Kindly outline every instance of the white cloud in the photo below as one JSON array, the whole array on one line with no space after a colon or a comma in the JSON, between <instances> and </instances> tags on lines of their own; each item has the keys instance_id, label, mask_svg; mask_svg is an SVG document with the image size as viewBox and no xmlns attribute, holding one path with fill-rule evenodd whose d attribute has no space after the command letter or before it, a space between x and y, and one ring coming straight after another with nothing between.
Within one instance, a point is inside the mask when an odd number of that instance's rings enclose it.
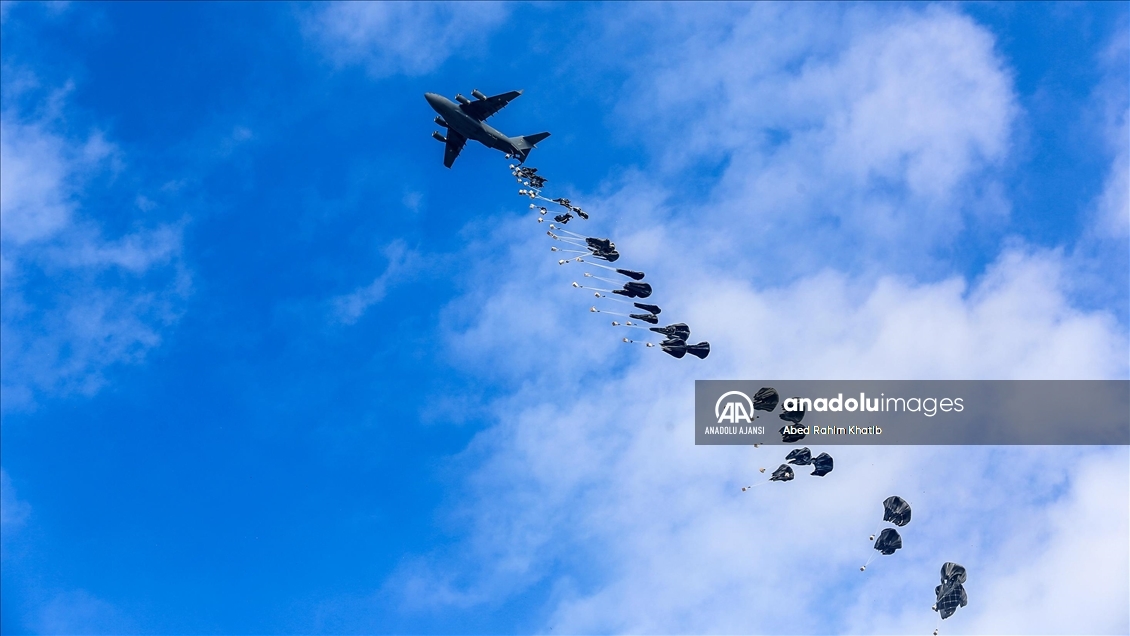
<instances>
[{"instance_id":1,"label":"white cloud","mask_svg":"<svg viewBox=\"0 0 1130 636\"><path fill-rule=\"evenodd\" d=\"M927 277L916 277L925 250L951 248L966 225L987 223L1009 203L983 172L1007 158L1015 101L1008 73L993 51L992 37L969 19L945 10L809 9L763 4L687 11L666 7L653 32L660 53L637 62L623 113L651 104L657 138L685 155L668 159L655 176L628 175L618 192L584 206L595 214L586 231L614 236L628 267L647 271L668 322L686 321L715 348L708 361L671 359L660 352L619 344L606 318L582 313L592 296L566 286L585 266L553 264L534 221L500 222L466 257L479 265L467 275L492 284L454 302L446 316L454 358L483 376L511 381L517 389L492 404L496 424L476 437L458 462L468 473L447 521L464 538L450 549L409 560L389 583L413 607L494 603L536 585L549 585L546 631L557 633L930 633L936 620L930 608L941 562L952 559L969 567L971 604L945 623L944 633L1125 633L1130 461L1124 449L1013 447L836 447L833 474L739 491L781 460L774 448L693 446L693 380L730 378L959 379L1127 378L1128 335L1115 312L1074 305L1074 266L1062 249L1044 250L1006 239L985 273L969 280L939 257ZM902 550L859 573L884 496L898 492L916 507ZM667 185L714 149L733 153L720 184L698 204L675 209ZM962 212L989 192L989 217ZM1054 602L1057 585L1088 584L1063 596L1080 603ZM1100 566L1072 554L1110 556ZM866 267L853 265L854 252L868 257Z\"/></svg>"},{"instance_id":2,"label":"white cloud","mask_svg":"<svg viewBox=\"0 0 1130 636\"><path fill-rule=\"evenodd\" d=\"M833 5L773 6L762 4L705 18L716 26L699 29L695 16L677 15L654 20L655 38L668 43L626 64L633 70L617 118L663 157L659 168L674 183L697 164L726 162L722 181L679 231L694 245L715 238L711 247L730 255L740 242L757 242L747 252L771 256L776 277L793 276L826 265L859 269L877 264L927 272L945 265L935 260L935 251L953 244L972 222L1007 219L1009 210L993 175L1006 156L1017 107L1008 72L995 54L993 36L964 16L945 10L875 12L868 8L847 11ZM733 230L725 237L715 230L722 224Z\"/></svg>"},{"instance_id":3,"label":"white cloud","mask_svg":"<svg viewBox=\"0 0 1130 636\"><path fill-rule=\"evenodd\" d=\"M31 120L12 110L4 111L0 120L2 143L0 216L4 219L0 231L0 283L3 289L2 331L3 409L32 408L39 395L93 394L105 383L105 370L116 363L141 361L147 351L160 344L160 331L177 319L179 301L188 291L189 279L181 263L181 223L158 225L113 238L105 237L93 213L81 207L85 189L92 178L123 169L118 150L98 132L81 139L68 138L54 129L63 106L57 91L41 109L45 116ZM158 204L138 196L138 205L151 213Z\"/></svg>"},{"instance_id":4,"label":"white cloud","mask_svg":"<svg viewBox=\"0 0 1130 636\"><path fill-rule=\"evenodd\" d=\"M995 620L995 608L1022 611L1026 599L1048 597L1057 581L1089 580L1086 611L1060 604L1051 620L1015 622L1007 633L1065 630L1071 624L1090 634L1125 631L1126 531L1125 484L1130 475L1126 457L1098 449L900 448L842 447L829 449L838 461L831 476L740 492L762 466L771 468L782 460L769 449L694 447L691 426L694 379L743 377L934 378L1057 378L1126 377L1126 336L1111 316L1075 311L1065 301L1062 259L1053 253L1005 253L985 277L971 285L957 278L933 284L860 280L824 273L783 288L755 289L743 280L695 271L675 283L670 304L694 310L683 317L716 348L707 362L673 360L656 351L632 350L617 356L606 325L594 335L572 331L499 316L522 315L540 285L512 283L482 307L482 323L467 338L492 330L499 338L468 344L480 369L519 369L524 387L493 406L499 424L476 439L463 460L476 468L464 484L451 522L470 532L458 555L438 555L406 565L402 581L413 605L473 605L498 599L550 576L554 587L549 625L554 633L825 633L834 631L908 633L932 629L931 594L941 562L954 559L970 568L972 604L946 625L947 633L975 632ZM882 499L893 492L907 495L919 512L904 536L908 548L858 575ZM1113 555L1098 571L1091 560L1064 558L1087 540L1091 549ZM521 343L545 342L539 352ZM550 303L549 314L570 309ZM514 347L527 353L512 363ZM592 358L618 371L605 372Z\"/></svg>"},{"instance_id":5,"label":"white cloud","mask_svg":"<svg viewBox=\"0 0 1130 636\"><path fill-rule=\"evenodd\" d=\"M1102 189L1087 206L1081 235L1070 250L1073 268L1072 275L1078 280L1079 296L1082 302L1114 308L1123 322L1130 320L1130 297L1126 294L1130 284L1130 87L1127 83L1125 70L1130 62L1130 33L1124 28L1115 33L1108 44L1093 62L1105 75L1093 91L1083 119L1096 125L1101 142L1095 152L1110 163L1104 175Z\"/></svg>"},{"instance_id":6,"label":"white cloud","mask_svg":"<svg viewBox=\"0 0 1130 636\"><path fill-rule=\"evenodd\" d=\"M30 506L18 498L9 476L5 470L0 469L0 525L3 529L3 534L7 535L23 525L30 513Z\"/></svg>"},{"instance_id":7,"label":"white cloud","mask_svg":"<svg viewBox=\"0 0 1130 636\"><path fill-rule=\"evenodd\" d=\"M432 71L450 57L482 45L490 33L505 20L510 9L504 3L486 2L465 3L447 2L418 3L357 2L340 2L318 6L305 22L307 30L331 60L340 65L361 64L376 78L397 74L418 75Z\"/></svg>"},{"instance_id":8,"label":"white cloud","mask_svg":"<svg viewBox=\"0 0 1130 636\"><path fill-rule=\"evenodd\" d=\"M20 551L12 548L31 514L31 506L25 501L20 499L6 470L0 467L0 558L6 564L13 556L13 551L17 556Z\"/></svg>"},{"instance_id":9,"label":"white cloud","mask_svg":"<svg viewBox=\"0 0 1130 636\"><path fill-rule=\"evenodd\" d=\"M1070 474L1068 495L1032 515L1030 522L1001 528L1002 552L1008 555L1010 568L999 568L977 586L985 598L968 629L968 633L1035 633L1054 634L1127 632L1126 598L1130 598L1130 576L1126 575L1130 557L1130 532L1126 502L1130 500L1127 453L1125 447L1073 457L1057 457L1054 452L1047 455L1053 474ZM1033 608L1054 608L1054 611L1033 612Z\"/></svg>"},{"instance_id":10,"label":"white cloud","mask_svg":"<svg viewBox=\"0 0 1130 636\"><path fill-rule=\"evenodd\" d=\"M67 179L74 159L66 156L68 150L60 137L44 133L41 126L19 123L12 114L4 113L1 122L4 135L0 139L0 205L0 226L5 242L20 243L48 237L62 229L70 222L73 209Z\"/></svg>"},{"instance_id":11,"label":"white cloud","mask_svg":"<svg viewBox=\"0 0 1130 636\"><path fill-rule=\"evenodd\" d=\"M1113 158L1103 191L1098 201L1097 226L1100 232L1114 239L1124 239L1130 236L1130 140L1130 124L1130 111L1123 110L1116 119L1110 123L1110 135Z\"/></svg>"},{"instance_id":12,"label":"white cloud","mask_svg":"<svg viewBox=\"0 0 1130 636\"><path fill-rule=\"evenodd\" d=\"M82 589L58 594L43 606L34 621L37 632L48 634L121 634L135 631L138 627L117 608L110 603Z\"/></svg>"},{"instance_id":13,"label":"white cloud","mask_svg":"<svg viewBox=\"0 0 1130 636\"><path fill-rule=\"evenodd\" d=\"M384 271L370 283L357 289L350 293L332 299L333 312L336 320L347 325L356 323L370 307L382 301L388 290L396 281L418 266L419 256L416 252L409 250L402 241L395 241L384 250L388 263Z\"/></svg>"},{"instance_id":14,"label":"white cloud","mask_svg":"<svg viewBox=\"0 0 1130 636\"><path fill-rule=\"evenodd\" d=\"M1103 111L1109 151L1112 157L1111 165L1103 192L1098 201L1097 227L1101 233L1116 239L1130 238L1130 105L1125 70L1130 61L1130 32L1124 27L1115 33L1099 61L1106 68L1107 77L1096 93L1095 99Z\"/></svg>"}]
</instances>

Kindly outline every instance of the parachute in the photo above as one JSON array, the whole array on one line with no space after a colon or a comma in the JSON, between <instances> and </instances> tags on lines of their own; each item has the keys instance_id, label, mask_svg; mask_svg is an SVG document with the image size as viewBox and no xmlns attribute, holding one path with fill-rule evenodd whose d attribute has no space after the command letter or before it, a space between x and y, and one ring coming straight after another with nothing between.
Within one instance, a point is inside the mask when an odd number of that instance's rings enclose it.
<instances>
[{"instance_id":1,"label":"parachute","mask_svg":"<svg viewBox=\"0 0 1130 636\"><path fill-rule=\"evenodd\" d=\"M779 416L780 419L790 422L794 424L799 424L804 417L806 411L802 410L797 410L793 411L783 411ZM799 397L797 398L793 398L798 404L800 400Z\"/></svg>"},{"instance_id":2,"label":"parachute","mask_svg":"<svg viewBox=\"0 0 1130 636\"><path fill-rule=\"evenodd\" d=\"M708 342L702 342L691 345L680 339L668 339L659 344L663 351L677 358L681 358L688 353L701 359L705 359L709 354L710 346Z\"/></svg>"},{"instance_id":3,"label":"parachute","mask_svg":"<svg viewBox=\"0 0 1130 636\"><path fill-rule=\"evenodd\" d=\"M885 528L879 536L874 545L874 549L885 555L890 555L902 547L902 541L901 537L897 531L891 528Z\"/></svg>"},{"instance_id":4,"label":"parachute","mask_svg":"<svg viewBox=\"0 0 1130 636\"><path fill-rule=\"evenodd\" d=\"M829 473L833 470L833 458L825 452L812 459L812 464L815 470L810 474L813 476L823 476Z\"/></svg>"},{"instance_id":5,"label":"parachute","mask_svg":"<svg viewBox=\"0 0 1130 636\"><path fill-rule=\"evenodd\" d=\"M793 443L802 439L805 437L805 433L791 433L786 430L790 425L782 426L779 430L782 436L782 441L785 443Z\"/></svg>"},{"instance_id":6,"label":"parachute","mask_svg":"<svg viewBox=\"0 0 1130 636\"><path fill-rule=\"evenodd\" d=\"M663 327L655 327L649 328L650 331L662 334L670 338L684 340L688 339L690 335L690 329L685 323L677 323Z\"/></svg>"},{"instance_id":7,"label":"parachute","mask_svg":"<svg viewBox=\"0 0 1130 636\"><path fill-rule=\"evenodd\" d=\"M792 464L800 466L808 465L812 464L812 458L810 450L806 447L790 451L786 457L786 462Z\"/></svg>"},{"instance_id":8,"label":"parachute","mask_svg":"<svg viewBox=\"0 0 1130 636\"><path fill-rule=\"evenodd\" d=\"M883 501L884 511L884 515L883 520L893 523L897 526L902 527L908 524L911 519L911 509L909 504L903 498L896 496L892 496Z\"/></svg>"},{"instance_id":9,"label":"parachute","mask_svg":"<svg viewBox=\"0 0 1130 636\"><path fill-rule=\"evenodd\" d=\"M779 401L779 396L776 390L772 388L762 388L754 395L753 399L754 409L771 412L775 409Z\"/></svg>"},{"instance_id":10,"label":"parachute","mask_svg":"<svg viewBox=\"0 0 1130 636\"><path fill-rule=\"evenodd\" d=\"M610 238L590 236L564 229L566 225L578 217L584 220L590 219L590 215L566 197L548 198L540 193L547 181L533 166L510 165L511 174L524 187L517 192L522 196L555 204L565 209L559 214L550 215L548 208L531 202L529 208L537 212L536 219L541 224L551 216L553 221L547 234L552 240L560 244L551 246L551 251L560 254L559 265L579 263L589 267L605 270L630 280L609 278L610 274L584 272L584 278L610 284L605 287L583 285L575 281L571 284L575 288L592 290L596 298L606 301L629 304L643 312L617 312L606 307L594 305L590 307L590 313L601 313L628 319L611 321L613 326L646 330L666 337L660 342L622 338L625 343L640 343L649 348L656 348L675 358L694 357L705 359L710 353L710 342L689 343L690 329L684 322L659 327L659 315L662 310L658 305L636 302L651 297L655 291L650 282L644 282L645 272L610 266L604 263L615 263L622 257L615 244ZM776 392L769 388L773 397L766 396L767 411L774 410L777 401Z\"/></svg>"},{"instance_id":11,"label":"parachute","mask_svg":"<svg viewBox=\"0 0 1130 636\"><path fill-rule=\"evenodd\" d=\"M620 258L619 253L616 251L615 244L608 239L604 239L595 237L585 237L585 247L596 257L610 262L614 262Z\"/></svg>"},{"instance_id":12,"label":"parachute","mask_svg":"<svg viewBox=\"0 0 1130 636\"><path fill-rule=\"evenodd\" d=\"M518 166L514 171L515 176L525 185L540 189L543 187L547 179L536 174L538 170L533 167Z\"/></svg>"},{"instance_id":13,"label":"parachute","mask_svg":"<svg viewBox=\"0 0 1130 636\"><path fill-rule=\"evenodd\" d=\"M963 585L966 580L966 571L964 567L955 563L947 562L941 567L941 584L935 588L936 600L933 610L938 612L942 620L948 618L954 614L958 608L966 606L968 602L968 597Z\"/></svg>"},{"instance_id":14,"label":"parachute","mask_svg":"<svg viewBox=\"0 0 1130 636\"><path fill-rule=\"evenodd\" d=\"M875 549L884 554L891 554L897 549L902 547L901 537L897 531L892 528L884 528L877 541L875 536L883 522L889 522L899 527L904 527L910 522L911 516L910 506L905 500L898 496L891 496L883 501L884 514L883 519L868 539L875 541ZM867 563L859 569L864 572L871 559L868 559ZM828 471L831 471L831 458L828 457ZM819 458L814 459L814 465ZM893 543L897 539L897 546Z\"/></svg>"},{"instance_id":15,"label":"parachute","mask_svg":"<svg viewBox=\"0 0 1130 636\"><path fill-rule=\"evenodd\" d=\"M794 479L794 473L791 467L786 464L782 464L773 472L770 481L789 481Z\"/></svg>"},{"instance_id":16,"label":"parachute","mask_svg":"<svg viewBox=\"0 0 1130 636\"><path fill-rule=\"evenodd\" d=\"M612 293L625 296L631 298L637 298L647 299L652 293L652 289L651 284L632 281L624 283L622 290L613 290Z\"/></svg>"},{"instance_id":17,"label":"parachute","mask_svg":"<svg viewBox=\"0 0 1130 636\"><path fill-rule=\"evenodd\" d=\"M803 447L789 452L785 459L787 463L799 466L813 465L814 470L810 475L817 476L824 476L833 470L833 460L831 456L826 453L822 453L814 458L811 454L810 448Z\"/></svg>"},{"instance_id":18,"label":"parachute","mask_svg":"<svg viewBox=\"0 0 1130 636\"><path fill-rule=\"evenodd\" d=\"M777 469L773 471L769 479L749 486L745 486L741 488L743 492L772 481L790 481L794 479L795 475L791 467L786 464L782 464ZM767 469L763 467L759 469L759 473L765 473Z\"/></svg>"}]
</instances>

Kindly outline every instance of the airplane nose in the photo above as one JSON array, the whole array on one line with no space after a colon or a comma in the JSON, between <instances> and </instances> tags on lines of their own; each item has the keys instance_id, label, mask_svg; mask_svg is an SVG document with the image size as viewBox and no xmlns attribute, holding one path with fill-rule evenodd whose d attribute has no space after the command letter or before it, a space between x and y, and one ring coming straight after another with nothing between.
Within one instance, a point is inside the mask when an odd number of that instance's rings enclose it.
<instances>
[{"instance_id":1,"label":"airplane nose","mask_svg":"<svg viewBox=\"0 0 1130 636\"><path fill-rule=\"evenodd\" d=\"M436 105L438 96L436 93L429 92L425 94L425 98L428 102L430 104L434 107Z\"/></svg>"}]
</instances>

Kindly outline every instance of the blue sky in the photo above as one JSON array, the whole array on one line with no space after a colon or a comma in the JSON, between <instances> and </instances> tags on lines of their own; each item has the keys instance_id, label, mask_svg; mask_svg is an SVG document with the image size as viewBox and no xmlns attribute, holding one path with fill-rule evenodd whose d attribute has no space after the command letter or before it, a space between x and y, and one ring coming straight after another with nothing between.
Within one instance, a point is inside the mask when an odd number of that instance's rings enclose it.
<instances>
[{"instance_id":1,"label":"blue sky","mask_svg":"<svg viewBox=\"0 0 1130 636\"><path fill-rule=\"evenodd\" d=\"M1128 15L1126 3L925 5L366 4L5 4L2 12L3 520L3 633L676 633L899 633L934 629L929 597L941 561L970 566L970 605L945 624L945 633L1126 633L1130 459L1126 449L843 448L827 488L733 496L761 459L750 449L694 448L686 416L694 378L1128 378L1130 300L1127 193ZM498 154L471 143L449 172L422 93L471 91L526 91L491 122L508 134L553 133L531 156L556 193L578 201L632 263L663 287L664 308L715 345L710 359L678 361L618 342L620 335L590 313L546 248ZM865 526L889 489L915 493L918 541L867 579L855 577L860 550L840 535ZM1045 583L1085 566L1089 595ZM786 609L774 598L785 587L800 599ZM734 552L720 546L730 536L748 536Z\"/></svg>"}]
</instances>

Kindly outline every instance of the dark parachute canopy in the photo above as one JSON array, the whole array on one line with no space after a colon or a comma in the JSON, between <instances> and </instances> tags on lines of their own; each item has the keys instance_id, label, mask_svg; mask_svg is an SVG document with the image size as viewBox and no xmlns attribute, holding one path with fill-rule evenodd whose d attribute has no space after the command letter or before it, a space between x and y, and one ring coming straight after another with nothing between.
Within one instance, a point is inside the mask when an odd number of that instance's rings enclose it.
<instances>
[{"instance_id":1,"label":"dark parachute canopy","mask_svg":"<svg viewBox=\"0 0 1130 636\"><path fill-rule=\"evenodd\" d=\"M787 430L791 425L786 425L781 427L779 431L782 436L782 441L785 443L794 443L804 438L806 434L799 432L788 432Z\"/></svg>"},{"instance_id":2,"label":"dark parachute canopy","mask_svg":"<svg viewBox=\"0 0 1130 636\"><path fill-rule=\"evenodd\" d=\"M642 280L646 275L642 272L617 268L615 271L620 274L630 278L637 281Z\"/></svg>"},{"instance_id":3,"label":"dark parachute canopy","mask_svg":"<svg viewBox=\"0 0 1130 636\"><path fill-rule=\"evenodd\" d=\"M806 447L801 448L790 451L786 457L786 462L792 464L800 466L812 464L812 458L810 449Z\"/></svg>"},{"instance_id":4,"label":"dark parachute canopy","mask_svg":"<svg viewBox=\"0 0 1130 636\"><path fill-rule=\"evenodd\" d=\"M677 358L681 358L688 354L704 359L709 355L710 349L709 343L704 341L693 345L686 343L684 340L671 338L660 343L661 350Z\"/></svg>"},{"instance_id":5,"label":"dark parachute canopy","mask_svg":"<svg viewBox=\"0 0 1130 636\"><path fill-rule=\"evenodd\" d=\"M789 481L794 479L794 473L791 467L786 464L781 464L772 474L770 481Z\"/></svg>"},{"instance_id":6,"label":"dark parachute canopy","mask_svg":"<svg viewBox=\"0 0 1130 636\"><path fill-rule=\"evenodd\" d=\"M676 339L667 339L660 343L661 350L678 359L683 358L687 352L687 346L685 341Z\"/></svg>"},{"instance_id":7,"label":"dark parachute canopy","mask_svg":"<svg viewBox=\"0 0 1130 636\"><path fill-rule=\"evenodd\" d=\"M814 470L811 474L813 476L824 476L833 470L833 458L825 452L813 458L812 463Z\"/></svg>"},{"instance_id":8,"label":"dark parachute canopy","mask_svg":"<svg viewBox=\"0 0 1130 636\"><path fill-rule=\"evenodd\" d=\"M636 298L647 299L652 293L652 289L651 285L645 282L641 282L629 281L624 284L622 289L618 290L613 290L612 293L632 298Z\"/></svg>"},{"instance_id":9,"label":"dark parachute canopy","mask_svg":"<svg viewBox=\"0 0 1130 636\"><path fill-rule=\"evenodd\" d=\"M794 411L784 411L779 415L780 419L797 424L799 424L804 417L806 411L798 409ZM800 398L793 398L796 404L800 402Z\"/></svg>"},{"instance_id":10,"label":"dark parachute canopy","mask_svg":"<svg viewBox=\"0 0 1130 636\"><path fill-rule=\"evenodd\" d=\"M908 524L911 519L911 510L910 506L905 500L898 496L891 496L884 500L883 504L884 508L884 521L893 523L897 526L902 527Z\"/></svg>"},{"instance_id":11,"label":"dark parachute canopy","mask_svg":"<svg viewBox=\"0 0 1130 636\"><path fill-rule=\"evenodd\" d=\"M766 387L759 390L753 398L754 409L768 412L772 412L776 407L779 401L779 395L775 389Z\"/></svg>"},{"instance_id":12,"label":"dark parachute canopy","mask_svg":"<svg viewBox=\"0 0 1130 636\"><path fill-rule=\"evenodd\" d=\"M876 533L880 524L884 522L890 522L900 527L907 525L911 517L910 505L903 499L897 496L891 496L883 501L884 511L883 521L876 525ZM885 528L880 535L877 541L874 533L870 536L870 540L876 540L875 549L880 551L884 554L891 554L894 550L902 547L901 536L892 528ZM897 540L897 546L890 542ZM866 568L866 563L861 569L863 572ZM829 457L829 472L830 470L831 457ZM890 552L884 551L885 548L890 548Z\"/></svg>"},{"instance_id":13,"label":"dark parachute canopy","mask_svg":"<svg viewBox=\"0 0 1130 636\"><path fill-rule=\"evenodd\" d=\"M537 168L531 167L519 167L515 169L515 175L520 181L525 179L525 185L531 186L535 188L542 188L548 179L537 175Z\"/></svg>"},{"instance_id":14,"label":"dark parachute canopy","mask_svg":"<svg viewBox=\"0 0 1130 636\"><path fill-rule=\"evenodd\" d=\"M574 239L565 239L550 232L549 235L557 240L561 240L570 245L575 245L579 247L585 247L592 256L611 262L618 260L620 256L616 249L615 243L607 239L595 237L584 237L579 235ZM583 246L577 243L582 237L585 242Z\"/></svg>"},{"instance_id":15,"label":"dark parachute canopy","mask_svg":"<svg viewBox=\"0 0 1130 636\"><path fill-rule=\"evenodd\" d=\"M941 584L935 588L936 602L933 609L938 612L943 620L953 615L959 607L967 606L968 600L963 584L966 580L966 571L964 567L955 563L947 562L941 567Z\"/></svg>"},{"instance_id":16,"label":"dark parachute canopy","mask_svg":"<svg viewBox=\"0 0 1130 636\"><path fill-rule=\"evenodd\" d=\"M874 549L885 555L890 555L902 547L902 539L898 532L892 528L885 528L879 536L874 545Z\"/></svg>"},{"instance_id":17,"label":"dark parachute canopy","mask_svg":"<svg viewBox=\"0 0 1130 636\"><path fill-rule=\"evenodd\" d=\"M662 327L655 327L649 328L650 331L664 335L671 339L682 340L687 340L690 335L690 329L685 323L678 323Z\"/></svg>"}]
</instances>

